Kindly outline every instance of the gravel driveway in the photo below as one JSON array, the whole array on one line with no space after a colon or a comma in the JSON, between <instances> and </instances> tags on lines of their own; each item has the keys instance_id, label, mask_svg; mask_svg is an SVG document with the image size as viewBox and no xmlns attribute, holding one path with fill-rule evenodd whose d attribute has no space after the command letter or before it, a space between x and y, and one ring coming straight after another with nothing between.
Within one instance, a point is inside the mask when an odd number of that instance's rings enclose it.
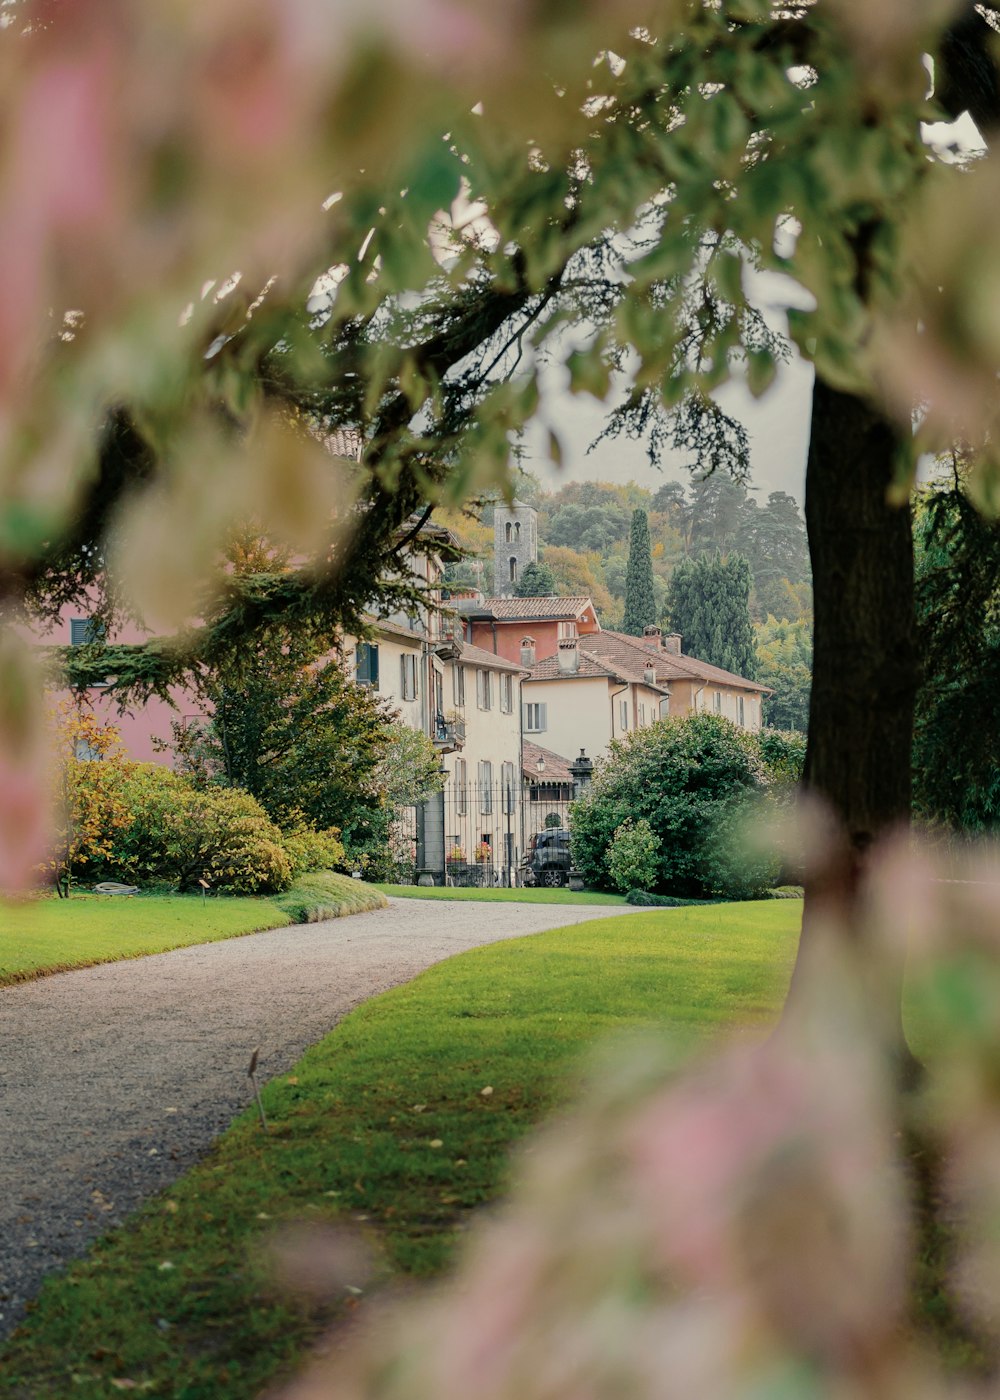
<instances>
[{"instance_id":1,"label":"gravel driveway","mask_svg":"<svg viewBox=\"0 0 1000 1400\"><path fill-rule=\"evenodd\" d=\"M41 979L0 991L0 1336L13 1327L46 1273L58 1268L194 1162L248 1101L247 1065L254 1046L260 1046L260 1078L283 1072L350 1009L450 955L483 944L624 912L618 907L393 900L388 910L266 932Z\"/></svg>"}]
</instances>

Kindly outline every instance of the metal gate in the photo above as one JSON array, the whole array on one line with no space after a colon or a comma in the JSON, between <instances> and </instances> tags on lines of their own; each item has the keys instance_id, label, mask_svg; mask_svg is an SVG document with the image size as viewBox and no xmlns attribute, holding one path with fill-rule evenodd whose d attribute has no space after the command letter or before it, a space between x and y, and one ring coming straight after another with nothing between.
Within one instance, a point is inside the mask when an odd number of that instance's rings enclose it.
<instances>
[{"instance_id":1,"label":"metal gate","mask_svg":"<svg viewBox=\"0 0 1000 1400\"><path fill-rule=\"evenodd\" d=\"M413 881L423 874L430 875L436 883L466 887L513 886L522 883L519 867L533 835L548 827L569 827L571 804L563 789L551 796L537 786L529 790L527 784L493 782L489 784L446 785L444 790L417 807L408 809L400 826L399 848L413 851Z\"/></svg>"}]
</instances>

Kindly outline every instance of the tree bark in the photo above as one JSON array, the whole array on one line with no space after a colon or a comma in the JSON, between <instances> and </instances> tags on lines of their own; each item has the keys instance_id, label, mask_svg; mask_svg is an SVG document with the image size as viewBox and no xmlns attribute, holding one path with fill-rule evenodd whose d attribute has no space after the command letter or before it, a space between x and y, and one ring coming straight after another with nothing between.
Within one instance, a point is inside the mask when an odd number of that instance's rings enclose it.
<instances>
[{"instance_id":1,"label":"tree bark","mask_svg":"<svg viewBox=\"0 0 1000 1400\"><path fill-rule=\"evenodd\" d=\"M807 871L803 931L788 1003L792 1015L811 967L813 951L830 928L845 930L856 946L870 937L858 898L868 850L881 835L908 822L910 810L913 715L918 678L911 518L908 504L891 504L889 495L901 442L899 429L867 400L835 389L818 376L814 387L806 485L806 520L813 574L815 620L813 674L804 786L825 804L840 829L841 842L824 869ZM908 1059L901 1023L902 958L886 957L886 950L857 946L883 1036L905 1065Z\"/></svg>"},{"instance_id":2,"label":"tree bark","mask_svg":"<svg viewBox=\"0 0 1000 1400\"><path fill-rule=\"evenodd\" d=\"M805 509L814 585L814 656L805 775L806 787L821 796L844 825L851 848L860 855L887 828L907 821L910 813L913 716L918 676L914 600L912 528L908 503L893 505L888 500L900 442L897 428L867 401L833 388L817 376L813 398Z\"/></svg>"}]
</instances>

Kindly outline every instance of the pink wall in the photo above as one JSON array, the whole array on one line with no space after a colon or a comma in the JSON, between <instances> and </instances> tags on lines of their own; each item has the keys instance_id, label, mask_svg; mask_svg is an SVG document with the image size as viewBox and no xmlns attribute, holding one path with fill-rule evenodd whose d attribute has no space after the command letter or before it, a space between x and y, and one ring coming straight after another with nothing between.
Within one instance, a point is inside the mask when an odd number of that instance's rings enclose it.
<instances>
[{"instance_id":1,"label":"pink wall","mask_svg":"<svg viewBox=\"0 0 1000 1400\"><path fill-rule=\"evenodd\" d=\"M112 725L119 731L126 754L136 761L172 764L172 754L156 749L154 741L171 742L173 723L204 717L206 712L198 698L182 687L172 687L170 693L173 705L158 697L151 697L143 706L120 713L116 698L99 687L92 687L86 693L87 702L102 722ZM68 645L71 640L71 619L85 619L86 613L77 607L65 610L58 623L48 631L34 633L34 640L43 645ZM145 641L147 634L133 624L126 624L112 636L115 642L130 643ZM69 698L69 691L53 693L53 700Z\"/></svg>"}]
</instances>

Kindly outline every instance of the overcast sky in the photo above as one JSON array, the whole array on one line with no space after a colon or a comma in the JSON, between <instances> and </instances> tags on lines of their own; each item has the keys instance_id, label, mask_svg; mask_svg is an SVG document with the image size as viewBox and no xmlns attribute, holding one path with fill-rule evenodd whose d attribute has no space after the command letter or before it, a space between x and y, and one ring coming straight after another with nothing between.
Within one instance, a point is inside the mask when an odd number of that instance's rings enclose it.
<instances>
[{"instance_id":1,"label":"overcast sky","mask_svg":"<svg viewBox=\"0 0 1000 1400\"><path fill-rule=\"evenodd\" d=\"M562 441L564 461L560 469L549 460L543 432L528 437L526 466L551 490L568 481L599 480L621 483L632 480L654 491L665 480L688 480L692 463L689 454L671 453L660 471L650 466L644 443L622 437L600 443L588 454L588 448L601 431L608 409L588 394L572 395L563 387L567 377L563 370L552 370L550 388L545 397L545 416ZM743 422L751 438L752 481L761 502L773 490L785 490L802 505L811 397L812 369L796 356L779 374L767 395L756 401L741 383L728 384L717 396L724 409Z\"/></svg>"},{"instance_id":2,"label":"overcast sky","mask_svg":"<svg viewBox=\"0 0 1000 1400\"><path fill-rule=\"evenodd\" d=\"M649 465L644 443L623 438L602 442L588 454L588 448L601 431L608 410L588 394L571 395L566 388L568 373L555 366L549 373L549 387L543 398L543 415L560 436L565 460L559 469L548 458L546 436L541 426L525 440L529 455L525 464L550 490L567 481L600 480L621 483L632 480L655 491L664 479L689 480L692 463L684 453L672 453L659 471ZM725 409L745 425L751 440L752 478L750 483L762 503L772 490L785 490L803 507L812 379L812 368L796 354L781 370L768 394L756 401L739 381L725 386L716 397ZM809 306L809 296L783 276L749 272L748 290L774 330L788 334L784 311L788 305ZM956 121L922 125L923 136L939 158L949 162L985 149L981 137L967 113Z\"/></svg>"}]
</instances>

